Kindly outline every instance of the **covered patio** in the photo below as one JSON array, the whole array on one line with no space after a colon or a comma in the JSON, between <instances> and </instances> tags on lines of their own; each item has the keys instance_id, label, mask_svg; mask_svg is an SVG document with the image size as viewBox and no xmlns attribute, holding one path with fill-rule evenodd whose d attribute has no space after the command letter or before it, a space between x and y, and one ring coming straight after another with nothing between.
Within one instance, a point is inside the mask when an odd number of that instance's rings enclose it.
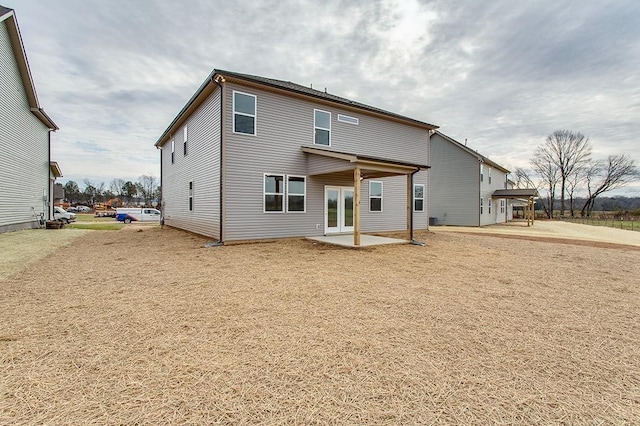
<instances>
[{"instance_id":1,"label":"covered patio","mask_svg":"<svg viewBox=\"0 0 640 426\"><path fill-rule=\"evenodd\" d=\"M308 155L308 162L309 176L326 176L337 177L352 180L354 196L353 205L353 234L332 235L310 238L319 241L345 245L344 241L348 239L353 243L347 246L358 247L365 245L404 243L413 241L413 175L421 170L425 170L429 168L426 164L410 163L337 151L325 148L302 146L302 151ZM361 182L365 179L372 179L406 175L406 240L391 239L361 234Z\"/></svg>"},{"instance_id":2,"label":"covered patio","mask_svg":"<svg viewBox=\"0 0 640 426\"><path fill-rule=\"evenodd\" d=\"M538 196L538 191L534 188L519 188L517 189L503 189L494 191L492 195L492 199L507 199L516 200L525 203L524 213L524 217L527 222L527 226L530 226L534 224L535 214L535 200Z\"/></svg>"}]
</instances>

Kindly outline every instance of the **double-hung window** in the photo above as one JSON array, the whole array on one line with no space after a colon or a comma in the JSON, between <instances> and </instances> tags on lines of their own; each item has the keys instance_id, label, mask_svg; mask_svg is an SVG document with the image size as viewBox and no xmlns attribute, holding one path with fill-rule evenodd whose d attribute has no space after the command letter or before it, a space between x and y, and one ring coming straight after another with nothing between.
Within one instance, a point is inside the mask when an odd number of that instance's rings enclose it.
<instances>
[{"instance_id":1,"label":"double-hung window","mask_svg":"<svg viewBox=\"0 0 640 426\"><path fill-rule=\"evenodd\" d=\"M287 212L305 212L306 202L306 178L303 176L293 176L287 175Z\"/></svg>"},{"instance_id":2,"label":"double-hung window","mask_svg":"<svg viewBox=\"0 0 640 426\"><path fill-rule=\"evenodd\" d=\"M189 188L188 207L189 211L193 211L193 206L194 208L193 202L194 190L194 186L193 181L189 181Z\"/></svg>"},{"instance_id":3,"label":"double-hung window","mask_svg":"<svg viewBox=\"0 0 640 426\"><path fill-rule=\"evenodd\" d=\"M171 163L173 164L175 161L175 142L173 139L171 142Z\"/></svg>"},{"instance_id":4,"label":"double-hung window","mask_svg":"<svg viewBox=\"0 0 640 426\"><path fill-rule=\"evenodd\" d=\"M482 164L480 164L480 182L483 182L484 174L484 168Z\"/></svg>"},{"instance_id":5,"label":"double-hung window","mask_svg":"<svg viewBox=\"0 0 640 426\"><path fill-rule=\"evenodd\" d=\"M488 200L488 214L491 214L492 200L490 197Z\"/></svg>"},{"instance_id":6,"label":"double-hung window","mask_svg":"<svg viewBox=\"0 0 640 426\"><path fill-rule=\"evenodd\" d=\"M379 181L369 181L369 212L382 212L383 210L382 206L383 188L383 183Z\"/></svg>"},{"instance_id":7,"label":"double-hung window","mask_svg":"<svg viewBox=\"0 0 640 426\"><path fill-rule=\"evenodd\" d=\"M238 133L252 135L256 135L256 113L257 97L254 95L233 91L233 113L234 117L233 126L233 132Z\"/></svg>"},{"instance_id":8,"label":"double-hung window","mask_svg":"<svg viewBox=\"0 0 640 426\"><path fill-rule=\"evenodd\" d=\"M264 174L264 212L284 212L284 190L285 182L284 175L268 174Z\"/></svg>"},{"instance_id":9,"label":"double-hung window","mask_svg":"<svg viewBox=\"0 0 640 426\"><path fill-rule=\"evenodd\" d=\"M331 113L325 111L314 109L314 128L315 132L314 139L314 144L320 145L331 146Z\"/></svg>"},{"instance_id":10,"label":"double-hung window","mask_svg":"<svg viewBox=\"0 0 640 426\"><path fill-rule=\"evenodd\" d=\"M185 127L183 129L183 155L186 156L187 154L187 148L188 132L186 124Z\"/></svg>"},{"instance_id":11,"label":"double-hung window","mask_svg":"<svg viewBox=\"0 0 640 426\"><path fill-rule=\"evenodd\" d=\"M414 211L417 212L423 212L424 210L424 195L425 185L423 184L414 184Z\"/></svg>"},{"instance_id":12,"label":"double-hung window","mask_svg":"<svg viewBox=\"0 0 640 426\"><path fill-rule=\"evenodd\" d=\"M484 199L482 198L480 198L480 214L483 214L484 206Z\"/></svg>"}]
</instances>

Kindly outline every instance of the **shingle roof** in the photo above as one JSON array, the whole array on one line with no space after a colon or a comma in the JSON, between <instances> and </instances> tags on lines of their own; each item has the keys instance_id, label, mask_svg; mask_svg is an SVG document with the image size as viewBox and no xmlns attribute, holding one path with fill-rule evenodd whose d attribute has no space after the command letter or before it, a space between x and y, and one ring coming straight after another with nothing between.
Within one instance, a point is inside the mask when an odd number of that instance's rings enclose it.
<instances>
[{"instance_id":1,"label":"shingle roof","mask_svg":"<svg viewBox=\"0 0 640 426\"><path fill-rule=\"evenodd\" d=\"M400 119L404 121L410 121L421 125L425 125L434 129L439 128L437 126L394 113L345 98L288 81L284 81L275 79L252 75L244 74L217 69L215 72L224 76L233 77L240 79L254 82L314 97L346 105Z\"/></svg>"},{"instance_id":2,"label":"shingle roof","mask_svg":"<svg viewBox=\"0 0 640 426\"><path fill-rule=\"evenodd\" d=\"M1 5L0 6L0 16L1 16L11 11L12 11L12 9L5 7Z\"/></svg>"}]
</instances>

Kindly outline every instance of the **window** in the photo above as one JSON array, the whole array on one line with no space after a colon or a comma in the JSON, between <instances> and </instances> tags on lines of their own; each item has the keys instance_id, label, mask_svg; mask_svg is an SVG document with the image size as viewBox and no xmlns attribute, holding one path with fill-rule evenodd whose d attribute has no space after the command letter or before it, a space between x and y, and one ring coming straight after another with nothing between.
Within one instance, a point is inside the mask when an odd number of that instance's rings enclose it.
<instances>
[{"instance_id":1,"label":"window","mask_svg":"<svg viewBox=\"0 0 640 426\"><path fill-rule=\"evenodd\" d=\"M193 211L193 200L194 188L193 181L190 181L189 184L189 194L188 205L189 211Z\"/></svg>"},{"instance_id":2,"label":"window","mask_svg":"<svg viewBox=\"0 0 640 426\"><path fill-rule=\"evenodd\" d=\"M314 144L330 146L331 117L331 113L324 111L318 110L314 110L314 130L315 128Z\"/></svg>"},{"instance_id":3,"label":"window","mask_svg":"<svg viewBox=\"0 0 640 426\"><path fill-rule=\"evenodd\" d=\"M414 184L414 211L417 212L423 212L424 210L424 193L425 185L421 184Z\"/></svg>"},{"instance_id":4,"label":"window","mask_svg":"<svg viewBox=\"0 0 640 426\"><path fill-rule=\"evenodd\" d=\"M488 175L488 183L491 184L492 180L492 170L493 169L489 168Z\"/></svg>"},{"instance_id":5,"label":"window","mask_svg":"<svg viewBox=\"0 0 640 426\"><path fill-rule=\"evenodd\" d=\"M482 216L483 212L484 206L483 200L484 202L483 198L480 198L480 213Z\"/></svg>"},{"instance_id":6,"label":"window","mask_svg":"<svg viewBox=\"0 0 640 426\"><path fill-rule=\"evenodd\" d=\"M382 212L383 183L378 181L369 181L369 212Z\"/></svg>"},{"instance_id":7,"label":"window","mask_svg":"<svg viewBox=\"0 0 640 426\"><path fill-rule=\"evenodd\" d=\"M505 201L506 200L502 199L500 201L500 213L505 213Z\"/></svg>"},{"instance_id":8,"label":"window","mask_svg":"<svg viewBox=\"0 0 640 426\"><path fill-rule=\"evenodd\" d=\"M338 121L355 125L358 125L359 123L359 119L354 117L346 116L347 115L338 114L337 119L339 120Z\"/></svg>"},{"instance_id":9,"label":"window","mask_svg":"<svg viewBox=\"0 0 640 426\"><path fill-rule=\"evenodd\" d=\"M175 142L173 139L171 142L171 163L173 164L175 160Z\"/></svg>"},{"instance_id":10,"label":"window","mask_svg":"<svg viewBox=\"0 0 640 426\"><path fill-rule=\"evenodd\" d=\"M187 144L188 134L187 127L185 124L185 127L183 129L183 155L186 156L187 154Z\"/></svg>"},{"instance_id":11,"label":"window","mask_svg":"<svg viewBox=\"0 0 640 426\"><path fill-rule=\"evenodd\" d=\"M490 197L488 200L488 214L491 214L492 200Z\"/></svg>"},{"instance_id":12,"label":"window","mask_svg":"<svg viewBox=\"0 0 640 426\"><path fill-rule=\"evenodd\" d=\"M480 166L480 182L483 182L484 173L484 169L482 163Z\"/></svg>"},{"instance_id":13,"label":"window","mask_svg":"<svg viewBox=\"0 0 640 426\"><path fill-rule=\"evenodd\" d=\"M233 132L251 135L256 135L256 106L257 100L257 96L234 91L233 94L233 111L234 115L233 128Z\"/></svg>"},{"instance_id":14,"label":"window","mask_svg":"<svg viewBox=\"0 0 640 426\"><path fill-rule=\"evenodd\" d=\"M287 176L287 212L305 212L306 178L301 176Z\"/></svg>"},{"instance_id":15,"label":"window","mask_svg":"<svg viewBox=\"0 0 640 426\"><path fill-rule=\"evenodd\" d=\"M264 174L264 212L284 212L284 175Z\"/></svg>"}]
</instances>

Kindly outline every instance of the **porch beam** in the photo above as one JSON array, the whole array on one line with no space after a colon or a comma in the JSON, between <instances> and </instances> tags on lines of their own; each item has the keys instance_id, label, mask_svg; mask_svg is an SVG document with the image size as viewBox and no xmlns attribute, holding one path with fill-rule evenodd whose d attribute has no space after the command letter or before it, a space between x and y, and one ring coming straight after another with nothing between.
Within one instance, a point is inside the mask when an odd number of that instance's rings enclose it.
<instances>
[{"instance_id":1,"label":"porch beam","mask_svg":"<svg viewBox=\"0 0 640 426\"><path fill-rule=\"evenodd\" d=\"M361 173L360 169L357 165L354 170L353 176L354 180L354 203L353 210L354 232L354 246L360 246L360 202L361 180L360 181Z\"/></svg>"}]
</instances>

